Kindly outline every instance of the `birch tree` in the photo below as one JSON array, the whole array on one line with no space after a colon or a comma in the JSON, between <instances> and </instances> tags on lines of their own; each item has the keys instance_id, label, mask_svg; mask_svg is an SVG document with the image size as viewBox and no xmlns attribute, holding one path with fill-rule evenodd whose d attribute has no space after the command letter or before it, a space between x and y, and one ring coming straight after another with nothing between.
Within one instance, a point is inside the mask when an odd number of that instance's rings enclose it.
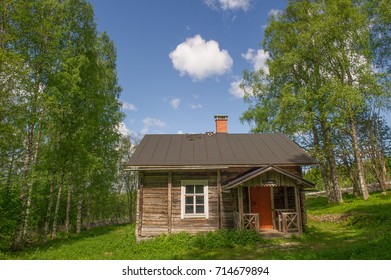
<instances>
[{"instance_id":1,"label":"birch tree","mask_svg":"<svg viewBox=\"0 0 391 280\"><path fill-rule=\"evenodd\" d=\"M270 56L268 63L268 73L261 70L257 72L245 73L242 88L247 91L246 100L252 104L242 117L242 121L246 121L254 125L254 131L281 131L293 136L304 135L306 140L311 139L311 151L320 161L325 186L329 186L329 202L342 202L334 139L342 130L349 135L360 189L365 200L368 195L357 124L357 114L368 109L368 100L374 97L388 98L371 66L372 57L370 21L367 14L362 12L362 7L355 5L350 0L326 1L306 1L290 1L284 12L271 18L268 26L265 30L264 49Z\"/></svg>"},{"instance_id":2,"label":"birch tree","mask_svg":"<svg viewBox=\"0 0 391 280\"><path fill-rule=\"evenodd\" d=\"M14 249L22 248L26 241L33 241L42 233L44 241L50 236L55 239L60 228L69 234L76 227L77 232L81 232L82 224L90 221L100 215L102 219L113 215L116 204L111 200L116 194L114 189L119 137L118 127L123 118L118 101L121 90L118 84L116 69L116 53L114 45L106 33L97 34L92 5L84 0L40 0L34 1L20 0L0 1L0 169L1 176L0 185L0 246L8 246L12 241Z\"/></svg>"}]
</instances>

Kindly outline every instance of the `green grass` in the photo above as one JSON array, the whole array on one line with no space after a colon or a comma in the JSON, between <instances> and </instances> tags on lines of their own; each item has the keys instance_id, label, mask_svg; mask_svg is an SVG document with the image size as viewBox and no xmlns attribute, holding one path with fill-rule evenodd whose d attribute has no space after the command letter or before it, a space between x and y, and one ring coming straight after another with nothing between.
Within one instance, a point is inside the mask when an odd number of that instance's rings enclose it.
<instances>
[{"instance_id":1,"label":"green grass","mask_svg":"<svg viewBox=\"0 0 391 280\"><path fill-rule=\"evenodd\" d=\"M250 231L225 230L192 236L185 233L174 234L167 236L163 235L153 239L137 243L135 239L135 230L134 225L112 226L97 228L79 235L72 235L67 238L60 238L44 244L36 244L18 252L0 252L0 259L87 259L91 260L98 259L151 259L276 259L342 259L346 260L355 259L391 259L391 195L372 194L369 200L365 201L351 197L345 197L345 203L331 205L327 203L327 199L322 197L308 199L307 204L309 218L307 231L303 235L284 239L264 240L254 232Z\"/></svg>"}]
</instances>

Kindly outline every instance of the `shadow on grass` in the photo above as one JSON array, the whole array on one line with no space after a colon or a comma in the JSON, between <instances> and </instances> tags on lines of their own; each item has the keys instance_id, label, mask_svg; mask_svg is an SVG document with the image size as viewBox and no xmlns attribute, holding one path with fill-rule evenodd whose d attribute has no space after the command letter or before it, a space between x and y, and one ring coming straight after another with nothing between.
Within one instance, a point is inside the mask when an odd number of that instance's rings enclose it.
<instances>
[{"instance_id":1,"label":"shadow on grass","mask_svg":"<svg viewBox=\"0 0 391 280\"><path fill-rule=\"evenodd\" d=\"M326 197L312 197L311 199L307 200L306 205L307 209L311 209L314 211L325 211L334 208L337 204L332 203L328 203L328 198Z\"/></svg>"},{"instance_id":2,"label":"shadow on grass","mask_svg":"<svg viewBox=\"0 0 391 280\"><path fill-rule=\"evenodd\" d=\"M37 242L32 244L28 244L23 250L17 251L8 251L0 253L0 259L28 259L26 257L36 251L44 252L51 250L59 250L63 246L70 246L79 242L107 235L122 228L129 227L129 224L125 224L121 225L111 225L93 228L90 230L83 230L80 234L72 233L68 235L64 233L60 232L57 234L57 238L52 240L50 239L46 242Z\"/></svg>"},{"instance_id":3,"label":"shadow on grass","mask_svg":"<svg viewBox=\"0 0 391 280\"><path fill-rule=\"evenodd\" d=\"M345 197L346 205L340 205L341 209L347 209L339 214L344 214L345 219L337 222L311 222L312 226L307 233L300 237L306 244L316 251L312 254L304 254L305 258L328 259L366 259L370 260L375 259L391 259L391 220L389 216L391 208L391 195L372 194L368 201L357 199L351 196ZM320 201L315 201L313 205Z\"/></svg>"}]
</instances>

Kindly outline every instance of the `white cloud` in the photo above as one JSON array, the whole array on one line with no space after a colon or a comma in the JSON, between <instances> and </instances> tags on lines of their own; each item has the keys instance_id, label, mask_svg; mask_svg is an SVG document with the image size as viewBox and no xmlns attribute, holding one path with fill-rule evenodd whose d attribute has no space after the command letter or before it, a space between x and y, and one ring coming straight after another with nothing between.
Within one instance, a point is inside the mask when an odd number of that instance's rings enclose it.
<instances>
[{"instance_id":1,"label":"white cloud","mask_svg":"<svg viewBox=\"0 0 391 280\"><path fill-rule=\"evenodd\" d=\"M118 131L124 136L128 136L132 133L131 132L126 126L125 123L121 122L118 127Z\"/></svg>"},{"instance_id":2,"label":"white cloud","mask_svg":"<svg viewBox=\"0 0 391 280\"><path fill-rule=\"evenodd\" d=\"M249 9L250 5L250 0L219 0L220 5L223 10L232 10L241 9L245 11L246 11Z\"/></svg>"},{"instance_id":3,"label":"white cloud","mask_svg":"<svg viewBox=\"0 0 391 280\"><path fill-rule=\"evenodd\" d=\"M265 71L266 75L267 73L268 75L269 71L267 64L266 64L269 57L269 54L262 49L261 50L257 50L257 52L256 53L254 49L249 48L245 54L242 54L243 59L244 58L252 64L255 71L257 71L261 69Z\"/></svg>"},{"instance_id":4,"label":"white cloud","mask_svg":"<svg viewBox=\"0 0 391 280\"><path fill-rule=\"evenodd\" d=\"M219 7L224 10L237 10L241 9L245 11L249 10L250 6L251 0L204 0L204 3L213 9L218 9L218 7Z\"/></svg>"},{"instance_id":5,"label":"white cloud","mask_svg":"<svg viewBox=\"0 0 391 280\"><path fill-rule=\"evenodd\" d=\"M139 109L136 106L132 104L125 101L122 101L122 109L127 110L133 111L137 111Z\"/></svg>"},{"instance_id":6,"label":"white cloud","mask_svg":"<svg viewBox=\"0 0 391 280\"><path fill-rule=\"evenodd\" d=\"M215 1L216 0L203 0L204 3L208 6L213 9L216 9L217 7Z\"/></svg>"},{"instance_id":7,"label":"white cloud","mask_svg":"<svg viewBox=\"0 0 391 280\"><path fill-rule=\"evenodd\" d=\"M244 80L237 77L235 77L236 79L235 81L231 82L229 91L232 96L236 98L243 99L245 95L245 93L243 89L240 86L243 81ZM251 92L251 88L247 87L245 87L246 92L249 93Z\"/></svg>"},{"instance_id":8,"label":"white cloud","mask_svg":"<svg viewBox=\"0 0 391 280\"><path fill-rule=\"evenodd\" d=\"M284 11L283 10L273 9L268 12L269 19L270 18L276 18L284 13ZM265 29L267 28L269 23L268 23L264 25L262 25L262 28Z\"/></svg>"},{"instance_id":9,"label":"white cloud","mask_svg":"<svg viewBox=\"0 0 391 280\"><path fill-rule=\"evenodd\" d=\"M231 69L233 61L227 50L220 50L219 45L216 41L212 40L206 41L198 34L191 38L187 38L186 41L178 45L175 50L170 53L169 56L175 69L179 71L182 76L188 74L194 81L201 80L210 76L221 75L225 73Z\"/></svg>"},{"instance_id":10,"label":"white cloud","mask_svg":"<svg viewBox=\"0 0 391 280\"><path fill-rule=\"evenodd\" d=\"M277 17L283 13L283 11L281 10L275 9L273 9L269 11L268 14L269 17L274 16L272 17Z\"/></svg>"},{"instance_id":11,"label":"white cloud","mask_svg":"<svg viewBox=\"0 0 391 280\"><path fill-rule=\"evenodd\" d=\"M150 128L162 128L166 127L166 123L164 121L157 119L149 117L147 117L142 120L143 125L144 125L141 131L142 134L145 134L149 132Z\"/></svg>"},{"instance_id":12,"label":"white cloud","mask_svg":"<svg viewBox=\"0 0 391 280\"><path fill-rule=\"evenodd\" d=\"M231 82L229 91L231 95L235 97L236 98L243 98L245 94L245 93L240 87L241 82L242 84L242 79L241 79L233 82Z\"/></svg>"},{"instance_id":13,"label":"white cloud","mask_svg":"<svg viewBox=\"0 0 391 280\"><path fill-rule=\"evenodd\" d=\"M146 118L144 118L142 122L143 122L144 125L148 126L152 126L162 128L166 126L166 123L165 122L161 120L148 117Z\"/></svg>"},{"instance_id":14,"label":"white cloud","mask_svg":"<svg viewBox=\"0 0 391 280\"><path fill-rule=\"evenodd\" d=\"M171 105L174 109L178 109L178 108L180 104L180 99L178 98L174 98L176 99L172 99L170 103Z\"/></svg>"},{"instance_id":15,"label":"white cloud","mask_svg":"<svg viewBox=\"0 0 391 280\"><path fill-rule=\"evenodd\" d=\"M181 130L177 131L177 134L183 134L185 133Z\"/></svg>"},{"instance_id":16,"label":"white cloud","mask_svg":"<svg viewBox=\"0 0 391 280\"><path fill-rule=\"evenodd\" d=\"M200 104L190 104L190 108L193 109L201 109L202 107L202 105Z\"/></svg>"}]
</instances>

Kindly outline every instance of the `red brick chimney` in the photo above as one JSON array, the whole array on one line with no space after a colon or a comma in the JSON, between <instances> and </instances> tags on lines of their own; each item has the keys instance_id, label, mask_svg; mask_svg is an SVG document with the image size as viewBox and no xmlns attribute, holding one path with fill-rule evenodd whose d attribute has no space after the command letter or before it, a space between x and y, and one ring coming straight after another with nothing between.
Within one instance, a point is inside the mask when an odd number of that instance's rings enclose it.
<instances>
[{"instance_id":1,"label":"red brick chimney","mask_svg":"<svg viewBox=\"0 0 391 280\"><path fill-rule=\"evenodd\" d=\"M216 133L228 133L227 125L228 119L228 115L215 115L214 118L215 118L216 126Z\"/></svg>"}]
</instances>

